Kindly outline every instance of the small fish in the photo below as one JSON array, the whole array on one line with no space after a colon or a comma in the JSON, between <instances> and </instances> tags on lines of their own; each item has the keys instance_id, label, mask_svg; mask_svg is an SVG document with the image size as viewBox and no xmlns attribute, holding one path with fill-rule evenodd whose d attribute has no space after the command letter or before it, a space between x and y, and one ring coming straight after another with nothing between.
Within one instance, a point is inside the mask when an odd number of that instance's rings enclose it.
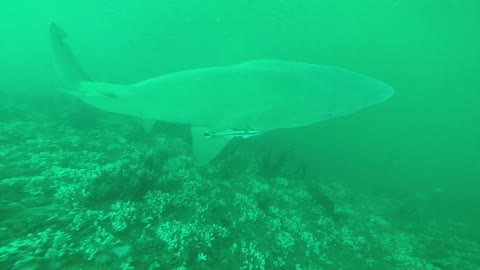
<instances>
[{"instance_id":1,"label":"small fish","mask_svg":"<svg viewBox=\"0 0 480 270\"><path fill-rule=\"evenodd\" d=\"M255 136L261 135L262 133L261 131L251 130L232 129L228 129L223 131L218 132L208 131L204 133L205 138L210 138L218 136L223 137L230 139L237 138L242 138L244 139L249 138Z\"/></svg>"}]
</instances>

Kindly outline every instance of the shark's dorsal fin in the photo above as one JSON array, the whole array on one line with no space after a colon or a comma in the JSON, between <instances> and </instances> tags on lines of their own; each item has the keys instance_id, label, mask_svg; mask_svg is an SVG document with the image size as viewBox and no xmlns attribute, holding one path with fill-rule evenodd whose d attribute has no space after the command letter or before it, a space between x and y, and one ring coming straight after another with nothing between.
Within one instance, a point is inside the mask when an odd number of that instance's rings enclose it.
<instances>
[{"instance_id":1,"label":"shark's dorsal fin","mask_svg":"<svg viewBox=\"0 0 480 270\"><path fill-rule=\"evenodd\" d=\"M292 63L283 61L268 59L257 59L255 60L251 60L247 61L234 65L234 66L238 67L255 68L266 69L270 69L274 70L280 68L278 67L287 66Z\"/></svg>"},{"instance_id":2,"label":"shark's dorsal fin","mask_svg":"<svg viewBox=\"0 0 480 270\"><path fill-rule=\"evenodd\" d=\"M221 151L228 143L231 139L229 137L219 136L211 136L205 135L212 129L204 127L192 126L191 128L193 153L198 163L202 165L206 165L218 155Z\"/></svg>"}]
</instances>

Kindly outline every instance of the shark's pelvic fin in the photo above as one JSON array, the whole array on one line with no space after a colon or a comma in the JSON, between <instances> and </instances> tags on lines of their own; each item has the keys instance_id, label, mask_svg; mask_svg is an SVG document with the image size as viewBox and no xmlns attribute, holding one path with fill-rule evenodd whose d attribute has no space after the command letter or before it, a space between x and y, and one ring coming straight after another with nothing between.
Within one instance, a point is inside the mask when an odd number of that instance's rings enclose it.
<instances>
[{"instance_id":1,"label":"shark's pelvic fin","mask_svg":"<svg viewBox=\"0 0 480 270\"><path fill-rule=\"evenodd\" d=\"M63 87L70 89L70 90L75 89L80 82L91 81L89 77L83 70L76 59L66 40L68 36L57 24L52 22L50 26L49 32L50 38L50 43L52 50L55 68L60 79Z\"/></svg>"},{"instance_id":2,"label":"shark's pelvic fin","mask_svg":"<svg viewBox=\"0 0 480 270\"><path fill-rule=\"evenodd\" d=\"M197 162L201 165L206 165L215 158L228 143L232 139L224 136L210 136L206 135L210 132L209 128L193 126L191 128L193 153Z\"/></svg>"}]
</instances>

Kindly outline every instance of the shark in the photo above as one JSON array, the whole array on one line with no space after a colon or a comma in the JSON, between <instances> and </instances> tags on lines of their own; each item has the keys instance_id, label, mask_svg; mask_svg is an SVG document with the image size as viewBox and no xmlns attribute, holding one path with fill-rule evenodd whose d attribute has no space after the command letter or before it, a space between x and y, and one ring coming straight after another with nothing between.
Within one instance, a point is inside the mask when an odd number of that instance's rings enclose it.
<instances>
[{"instance_id":1,"label":"shark","mask_svg":"<svg viewBox=\"0 0 480 270\"><path fill-rule=\"evenodd\" d=\"M201 164L209 164L232 139L258 136L272 130L301 127L328 120L353 114L371 106L382 103L393 96L395 90L389 85L374 78L338 67L291 61L272 59L256 59L225 66L215 66L186 70L163 75L130 84L116 84L91 80L80 66L67 41L68 35L55 23L51 23L49 32L54 64L63 90L79 98L89 105L109 112L136 117L150 121L161 121L189 125L192 137L192 151L197 162Z\"/></svg>"}]
</instances>

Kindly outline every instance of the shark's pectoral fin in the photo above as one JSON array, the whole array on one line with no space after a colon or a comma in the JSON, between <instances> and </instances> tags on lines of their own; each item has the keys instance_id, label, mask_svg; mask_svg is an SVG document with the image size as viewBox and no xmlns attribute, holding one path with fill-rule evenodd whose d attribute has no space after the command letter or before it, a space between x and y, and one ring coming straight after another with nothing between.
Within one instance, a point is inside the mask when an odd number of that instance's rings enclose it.
<instances>
[{"instance_id":1,"label":"shark's pectoral fin","mask_svg":"<svg viewBox=\"0 0 480 270\"><path fill-rule=\"evenodd\" d=\"M156 123L156 121L154 120L146 119L142 118L138 118L138 122L144 130L144 131L148 133L152 131L153 128Z\"/></svg>"},{"instance_id":2,"label":"shark's pectoral fin","mask_svg":"<svg viewBox=\"0 0 480 270\"><path fill-rule=\"evenodd\" d=\"M198 163L202 165L206 165L217 156L220 152L228 143L231 139L227 137L219 136L212 136L205 135L212 130L205 127L192 126L191 128L193 153Z\"/></svg>"}]
</instances>

